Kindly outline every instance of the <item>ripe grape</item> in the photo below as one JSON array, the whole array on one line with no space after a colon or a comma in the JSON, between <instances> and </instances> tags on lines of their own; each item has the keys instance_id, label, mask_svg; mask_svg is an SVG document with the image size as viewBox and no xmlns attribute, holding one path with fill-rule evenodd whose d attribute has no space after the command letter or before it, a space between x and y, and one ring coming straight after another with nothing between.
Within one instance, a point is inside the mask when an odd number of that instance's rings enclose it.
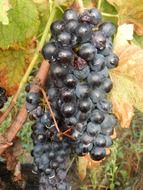
<instances>
[{"instance_id":1,"label":"ripe grape","mask_svg":"<svg viewBox=\"0 0 143 190\"><path fill-rule=\"evenodd\" d=\"M43 46L42 51L43 59L48 59L50 63L50 68L44 88L47 98L52 109L50 109L42 95L36 92L31 92L29 87L27 91L28 93L26 97L27 104L26 105L28 112L30 112L30 119L34 120L35 124L32 127L32 133L31 137L34 145L32 155L34 158L35 171L41 176L40 181L40 185L43 189L60 190L72 190L66 178L67 174L67 169L70 164L70 160L74 155L83 156L89 154L91 158L96 161L100 161L106 157L106 147L110 147L112 143L111 135L113 134L117 121L115 117L112 113L112 104L108 99L107 93L109 93L113 86L113 82L110 77L109 70L118 66L119 62L119 58L113 51L112 39L116 29L114 25L110 22L103 22L101 13L98 9L93 8L78 14L74 9L66 9L61 20L53 22L51 26L51 40ZM4 92L0 88L0 98Z\"/></svg>"}]
</instances>

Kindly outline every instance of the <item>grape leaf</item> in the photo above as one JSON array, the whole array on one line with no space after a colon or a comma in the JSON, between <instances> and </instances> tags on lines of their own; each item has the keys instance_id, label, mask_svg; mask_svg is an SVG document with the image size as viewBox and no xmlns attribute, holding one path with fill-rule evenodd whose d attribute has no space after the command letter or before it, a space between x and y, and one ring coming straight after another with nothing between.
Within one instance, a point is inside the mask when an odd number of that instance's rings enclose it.
<instances>
[{"instance_id":1,"label":"grape leaf","mask_svg":"<svg viewBox=\"0 0 143 190\"><path fill-rule=\"evenodd\" d=\"M130 25L121 25L118 29L117 35L115 41L115 51L118 55L120 59L120 62L118 67L110 72L113 82L114 86L112 91L111 92L111 99L113 103L113 110L116 115L118 118L122 127L125 128L130 126L131 121L134 114L134 110L133 108L135 107L141 111L143 111L143 103L142 105L143 99L143 76L142 78L143 72L143 61L142 63L143 55L143 50L139 47L134 44L129 43L129 39L131 40L133 37L133 27Z\"/></svg>"},{"instance_id":2,"label":"grape leaf","mask_svg":"<svg viewBox=\"0 0 143 190\"><path fill-rule=\"evenodd\" d=\"M11 7L10 3L9 5L9 0L1 0L0 3L0 22L4 25L8 25L9 24L8 13L8 12Z\"/></svg>"},{"instance_id":3,"label":"grape leaf","mask_svg":"<svg viewBox=\"0 0 143 190\"><path fill-rule=\"evenodd\" d=\"M9 1L12 8L9 11L9 15L8 13L9 19L9 24L7 25L2 25L4 24L0 23L0 48L5 49L6 49L12 46L15 46L15 44L22 45L23 45L36 34L38 30L39 22L38 12L34 3L30 0L11 0Z\"/></svg>"},{"instance_id":4,"label":"grape leaf","mask_svg":"<svg viewBox=\"0 0 143 190\"><path fill-rule=\"evenodd\" d=\"M88 163L88 159L85 157L79 157L78 160L78 172L80 180L83 181L86 176L86 172Z\"/></svg>"},{"instance_id":5,"label":"grape leaf","mask_svg":"<svg viewBox=\"0 0 143 190\"><path fill-rule=\"evenodd\" d=\"M133 43L134 43L142 48L143 48L143 36L140 36L136 34L134 34Z\"/></svg>"},{"instance_id":6,"label":"grape leaf","mask_svg":"<svg viewBox=\"0 0 143 190\"><path fill-rule=\"evenodd\" d=\"M0 63L0 86L2 86L7 89L8 95L11 95L16 91L20 81L23 76L27 66L27 64L25 64L25 51L23 50L16 50L18 51L12 50L6 50L4 51L0 50L0 58L1 62Z\"/></svg>"},{"instance_id":7,"label":"grape leaf","mask_svg":"<svg viewBox=\"0 0 143 190\"><path fill-rule=\"evenodd\" d=\"M120 0L106 0L110 3L115 7L118 12L119 18L119 24L128 23L133 23L135 26L135 30L139 35L143 35L143 18L142 20L143 16L143 0L132 0L128 1Z\"/></svg>"}]
</instances>

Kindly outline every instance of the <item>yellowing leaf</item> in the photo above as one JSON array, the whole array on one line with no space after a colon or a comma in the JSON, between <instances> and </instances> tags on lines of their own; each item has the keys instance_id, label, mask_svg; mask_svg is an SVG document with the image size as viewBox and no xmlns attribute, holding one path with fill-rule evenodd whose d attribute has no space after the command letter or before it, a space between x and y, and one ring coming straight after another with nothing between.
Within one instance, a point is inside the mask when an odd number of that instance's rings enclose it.
<instances>
[{"instance_id":1,"label":"yellowing leaf","mask_svg":"<svg viewBox=\"0 0 143 190\"><path fill-rule=\"evenodd\" d=\"M80 180L84 180L84 179L86 176L86 172L88 163L88 159L87 159L84 157L79 157L78 160L78 171Z\"/></svg>"},{"instance_id":2,"label":"yellowing leaf","mask_svg":"<svg viewBox=\"0 0 143 190\"><path fill-rule=\"evenodd\" d=\"M87 169L92 169L100 165L100 163L104 160L99 161L95 161L91 159L89 155L87 155L83 157L78 157L78 172L80 180L84 181L83 180L85 179L87 171Z\"/></svg>"},{"instance_id":3,"label":"yellowing leaf","mask_svg":"<svg viewBox=\"0 0 143 190\"><path fill-rule=\"evenodd\" d=\"M111 71L111 77L114 83L112 92L111 93L111 99L113 103L113 110L114 112L118 118L122 127L125 128L130 126L131 121L134 114L134 110L133 107L135 107L141 111L143 111L143 76L143 61L142 63L143 57L143 50L141 49L137 46L128 42L126 36L127 30L125 30L125 26L121 25L118 30L117 36L115 42L115 51L118 55L120 59L119 66L115 69ZM128 25L126 25L126 28L129 29Z\"/></svg>"},{"instance_id":4,"label":"yellowing leaf","mask_svg":"<svg viewBox=\"0 0 143 190\"><path fill-rule=\"evenodd\" d=\"M135 31L140 35L142 35L143 33L143 0L132 0L128 1L122 0L106 0L110 3L115 7L118 12L119 16L119 22L120 24L125 23L133 23L135 26Z\"/></svg>"},{"instance_id":5,"label":"yellowing leaf","mask_svg":"<svg viewBox=\"0 0 143 190\"><path fill-rule=\"evenodd\" d=\"M26 69L25 60L25 52L21 50L17 51L12 50L2 51L1 49L0 54L0 86L2 86L7 89L8 95L12 95L16 91L20 81L23 76Z\"/></svg>"},{"instance_id":6,"label":"yellowing leaf","mask_svg":"<svg viewBox=\"0 0 143 190\"><path fill-rule=\"evenodd\" d=\"M10 9L8 13L9 19L9 24L7 25L2 25L4 24L0 23L0 48L5 49L9 49L7 48L15 46L15 44L21 45L25 45L26 41L32 39L37 33L39 25L39 17L38 12L36 8L36 5L30 0L9 0L10 4L12 8Z\"/></svg>"},{"instance_id":7,"label":"yellowing leaf","mask_svg":"<svg viewBox=\"0 0 143 190\"><path fill-rule=\"evenodd\" d=\"M9 4L9 0L1 0L0 3L0 23L1 21L3 25L8 25L9 24L8 13L8 12L11 7L10 2Z\"/></svg>"}]
</instances>

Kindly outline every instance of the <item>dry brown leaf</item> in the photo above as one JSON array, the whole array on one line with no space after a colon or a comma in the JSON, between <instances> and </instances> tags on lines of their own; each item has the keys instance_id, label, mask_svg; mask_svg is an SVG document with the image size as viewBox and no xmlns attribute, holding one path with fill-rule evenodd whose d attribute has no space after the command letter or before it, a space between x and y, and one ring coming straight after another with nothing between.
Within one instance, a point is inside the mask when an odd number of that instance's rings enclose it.
<instances>
[{"instance_id":1,"label":"dry brown leaf","mask_svg":"<svg viewBox=\"0 0 143 190\"><path fill-rule=\"evenodd\" d=\"M121 127L126 128L130 126L131 121L134 114L134 110L133 108L134 106L140 110L141 111L143 111L143 76L142 78L143 72L143 50L137 46L133 44L130 44L128 41L131 36L133 28L126 24L127 25L123 25L119 26L117 34L115 41L115 51L118 55L120 59L119 66L115 69L111 71L111 77L113 81L114 85L113 89L111 93L111 99L113 103L113 111L116 115L120 122L121 126ZM130 37L128 38L127 34L127 32Z\"/></svg>"},{"instance_id":2,"label":"dry brown leaf","mask_svg":"<svg viewBox=\"0 0 143 190\"><path fill-rule=\"evenodd\" d=\"M20 161L16 164L14 172L14 181L17 181L22 180L21 169L21 165Z\"/></svg>"},{"instance_id":3,"label":"dry brown leaf","mask_svg":"<svg viewBox=\"0 0 143 190\"><path fill-rule=\"evenodd\" d=\"M143 0L132 0L128 1L122 0L107 0L108 2L114 6L115 6L116 10L118 11L119 19L119 24L128 23L133 23L135 26L135 30L139 35L143 35Z\"/></svg>"},{"instance_id":4,"label":"dry brown leaf","mask_svg":"<svg viewBox=\"0 0 143 190\"><path fill-rule=\"evenodd\" d=\"M134 114L134 112L133 105L129 104L129 102L124 102L124 100L120 100L122 101L122 103L116 100L116 97L114 101L112 98L113 103L112 101L113 105L113 113L115 113L122 128L129 128L130 126L131 121Z\"/></svg>"}]
</instances>

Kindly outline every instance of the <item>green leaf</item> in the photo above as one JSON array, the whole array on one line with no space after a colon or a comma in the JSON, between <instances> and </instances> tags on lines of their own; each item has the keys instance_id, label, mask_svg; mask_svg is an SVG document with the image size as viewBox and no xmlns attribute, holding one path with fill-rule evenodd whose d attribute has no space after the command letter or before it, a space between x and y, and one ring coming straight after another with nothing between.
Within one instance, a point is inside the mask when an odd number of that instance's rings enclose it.
<instances>
[{"instance_id":1,"label":"green leaf","mask_svg":"<svg viewBox=\"0 0 143 190\"><path fill-rule=\"evenodd\" d=\"M39 24L39 19L38 12L34 3L30 0L10 0L10 3L12 7L9 11L9 24L7 25L2 25L4 24L0 23L0 48L5 49L17 45L22 45L26 44L26 42L34 36L35 36L38 30Z\"/></svg>"},{"instance_id":2,"label":"green leaf","mask_svg":"<svg viewBox=\"0 0 143 190\"><path fill-rule=\"evenodd\" d=\"M134 34L133 43L134 43L142 48L143 48L143 36L140 36L135 33Z\"/></svg>"},{"instance_id":3,"label":"green leaf","mask_svg":"<svg viewBox=\"0 0 143 190\"><path fill-rule=\"evenodd\" d=\"M101 11L103 14L103 20L106 21L111 21L116 25L118 21L118 17L117 14L118 14L116 9L115 8L115 7L110 4L105 0L102 0L101 3L100 7L99 7Z\"/></svg>"},{"instance_id":4,"label":"green leaf","mask_svg":"<svg viewBox=\"0 0 143 190\"><path fill-rule=\"evenodd\" d=\"M101 7L100 8L102 12L109 13L114 15L117 14L117 11L114 6L108 3L107 0L102 0Z\"/></svg>"},{"instance_id":5,"label":"green leaf","mask_svg":"<svg viewBox=\"0 0 143 190\"><path fill-rule=\"evenodd\" d=\"M11 7L10 3L9 5L9 0L1 0L0 3L0 22L4 25L8 25L9 24L8 13L8 12Z\"/></svg>"},{"instance_id":6,"label":"green leaf","mask_svg":"<svg viewBox=\"0 0 143 190\"><path fill-rule=\"evenodd\" d=\"M2 51L1 49L0 54L0 78L1 78L0 82L0 86L1 86L5 87L8 93L8 95L11 95L16 91L20 81L24 74L25 70L27 66L25 63L25 51L23 50L8 50Z\"/></svg>"}]
</instances>

